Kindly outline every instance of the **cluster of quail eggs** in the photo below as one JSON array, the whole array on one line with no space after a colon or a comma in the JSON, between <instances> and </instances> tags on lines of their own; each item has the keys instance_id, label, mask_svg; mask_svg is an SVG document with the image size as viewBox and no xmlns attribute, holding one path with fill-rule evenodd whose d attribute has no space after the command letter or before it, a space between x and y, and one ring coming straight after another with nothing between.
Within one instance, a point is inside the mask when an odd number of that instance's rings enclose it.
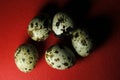
<instances>
[{"instance_id":1,"label":"cluster of quail eggs","mask_svg":"<svg viewBox=\"0 0 120 80\"><path fill-rule=\"evenodd\" d=\"M50 32L52 32L56 35L55 36L59 38L70 37L70 40L72 44L73 49L82 57L84 57L88 56L92 47L92 43L90 38L89 37L89 36L84 30L79 28L75 29L74 26L74 22L71 17L67 14L62 12L59 12L54 15L53 19L50 19L49 15L46 15L42 14L39 16L34 18L29 22L28 27L28 33L31 39L38 42L45 41L48 37L50 34ZM75 64L76 59L74 51L71 50L68 46L61 44L58 43L53 45L45 51L45 57L46 63L50 66L55 69L62 70L68 69L69 68ZM37 50L35 45L29 44L22 44L24 45L20 45L16 50L15 55L15 62L19 70L23 72L29 72L35 68L37 61L38 63L39 57L39 52Z\"/></svg>"}]
</instances>

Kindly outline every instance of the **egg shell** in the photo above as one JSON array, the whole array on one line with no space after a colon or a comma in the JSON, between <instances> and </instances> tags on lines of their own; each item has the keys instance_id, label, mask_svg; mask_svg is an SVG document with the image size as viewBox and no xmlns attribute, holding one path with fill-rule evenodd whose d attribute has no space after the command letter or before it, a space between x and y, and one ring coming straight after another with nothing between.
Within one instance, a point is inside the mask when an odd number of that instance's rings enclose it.
<instances>
[{"instance_id":1,"label":"egg shell","mask_svg":"<svg viewBox=\"0 0 120 80\"><path fill-rule=\"evenodd\" d=\"M21 45L17 48L14 56L15 60L15 63L19 70L26 73L29 72L34 69L35 66L38 60L39 56L37 49L35 48L36 47L31 44L23 44Z\"/></svg>"},{"instance_id":2,"label":"egg shell","mask_svg":"<svg viewBox=\"0 0 120 80\"><path fill-rule=\"evenodd\" d=\"M86 32L87 31L81 29L77 29L73 31L72 36L72 40L71 38L72 44L75 50L80 56L85 57L89 55L90 51L92 48L92 41L89 36Z\"/></svg>"},{"instance_id":3,"label":"egg shell","mask_svg":"<svg viewBox=\"0 0 120 80\"><path fill-rule=\"evenodd\" d=\"M67 47L59 44L55 44L57 45L51 46L47 51L46 49L45 55L45 59L48 65L50 65L52 68L60 70L64 70L69 68L70 67L74 65L72 64L74 64L76 59L74 53Z\"/></svg>"},{"instance_id":4,"label":"egg shell","mask_svg":"<svg viewBox=\"0 0 120 80\"><path fill-rule=\"evenodd\" d=\"M74 26L73 23L72 19L70 18L71 17L66 14L62 12L58 12L57 15L56 13L53 19L52 25L52 29L56 36L60 37L60 38L64 36L69 36L70 35L72 30L73 30L74 27L72 26Z\"/></svg>"},{"instance_id":5,"label":"egg shell","mask_svg":"<svg viewBox=\"0 0 120 80\"><path fill-rule=\"evenodd\" d=\"M44 14L46 15L41 14L41 15L36 17L32 19L28 25L28 33L31 38L35 41L39 41L37 42L42 41L43 41L47 39L51 30L50 27L51 29L51 21L48 15Z\"/></svg>"}]
</instances>

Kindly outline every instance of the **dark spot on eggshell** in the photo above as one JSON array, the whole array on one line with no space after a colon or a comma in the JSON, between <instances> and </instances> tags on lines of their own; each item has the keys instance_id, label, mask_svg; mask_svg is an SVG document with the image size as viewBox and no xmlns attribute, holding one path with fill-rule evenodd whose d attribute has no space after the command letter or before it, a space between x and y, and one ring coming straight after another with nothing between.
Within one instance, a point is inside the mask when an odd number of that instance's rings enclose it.
<instances>
[{"instance_id":1,"label":"dark spot on eggshell","mask_svg":"<svg viewBox=\"0 0 120 80\"><path fill-rule=\"evenodd\" d=\"M30 52L28 52L28 55L30 55Z\"/></svg>"},{"instance_id":2,"label":"dark spot on eggshell","mask_svg":"<svg viewBox=\"0 0 120 80\"><path fill-rule=\"evenodd\" d=\"M46 58L48 58L50 56L47 54L45 54Z\"/></svg>"},{"instance_id":3,"label":"dark spot on eggshell","mask_svg":"<svg viewBox=\"0 0 120 80\"><path fill-rule=\"evenodd\" d=\"M61 16L58 20L58 22L64 22L64 18L62 17Z\"/></svg>"},{"instance_id":4,"label":"dark spot on eggshell","mask_svg":"<svg viewBox=\"0 0 120 80\"><path fill-rule=\"evenodd\" d=\"M33 60L33 57L29 57L30 60Z\"/></svg>"},{"instance_id":5,"label":"dark spot on eggshell","mask_svg":"<svg viewBox=\"0 0 120 80\"><path fill-rule=\"evenodd\" d=\"M31 69L28 70L31 71Z\"/></svg>"},{"instance_id":6,"label":"dark spot on eggshell","mask_svg":"<svg viewBox=\"0 0 120 80\"><path fill-rule=\"evenodd\" d=\"M58 65L60 66L56 66L59 68L61 68L61 65Z\"/></svg>"},{"instance_id":7,"label":"dark spot on eggshell","mask_svg":"<svg viewBox=\"0 0 120 80\"><path fill-rule=\"evenodd\" d=\"M25 58L22 58L22 61L25 62Z\"/></svg>"},{"instance_id":8,"label":"dark spot on eggshell","mask_svg":"<svg viewBox=\"0 0 120 80\"><path fill-rule=\"evenodd\" d=\"M53 52L49 52L50 56L52 53Z\"/></svg>"},{"instance_id":9,"label":"dark spot on eggshell","mask_svg":"<svg viewBox=\"0 0 120 80\"><path fill-rule=\"evenodd\" d=\"M51 62L52 65L55 65L53 64L55 63Z\"/></svg>"},{"instance_id":10,"label":"dark spot on eggshell","mask_svg":"<svg viewBox=\"0 0 120 80\"><path fill-rule=\"evenodd\" d=\"M56 22L57 29L58 27L59 29L59 26L60 22Z\"/></svg>"},{"instance_id":11,"label":"dark spot on eggshell","mask_svg":"<svg viewBox=\"0 0 120 80\"><path fill-rule=\"evenodd\" d=\"M89 37L86 37L86 40L89 40Z\"/></svg>"},{"instance_id":12,"label":"dark spot on eggshell","mask_svg":"<svg viewBox=\"0 0 120 80\"><path fill-rule=\"evenodd\" d=\"M65 66L68 66L68 63L66 62L62 64Z\"/></svg>"},{"instance_id":13,"label":"dark spot on eggshell","mask_svg":"<svg viewBox=\"0 0 120 80\"><path fill-rule=\"evenodd\" d=\"M27 70L27 68L24 69Z\"/></svg>"},{"instance_id":14,"label":"dark spot on eggshell","mask_svg":"<svg viewBox=\"0 0 120 80\"><path fill-rule=\"evenodd\" d=\"M89 51L85 52L87 53L91 52Z\"/></svg>"},{"instance_id":15,"label":"dark spot on eggshell","mask_svg":"<svg viewBox=\"0 0 120 80\"><path fill-rule=\"evenodd\" d=\"M81 52L81 50L78 51Z\"/></svg>"},{"instance_id":16,"label":"dark spot on eggshell","mask_svg":"<svg viewBox=\"0 0 120 80\"><path fill-rule=\"evenodd\" d=\"M26 52L24 52L24 55L26 55Z\"/></svg>"},{"instance_id":17,"label":"dark spot on eggshell","mask_svg":"<svg viewBox=\"0 0 120 80\"><path fill-rule=\"evenodd\" d=\"M35 26L38 27L38 23L36 21Z\"/></svg>"},{"instance_id":18,"label":"dark spot on eggshell","mask_svg":"<svg viewBox=\"0 0 120 80\"><path fill-rule=\"evenodd\" d=\"M52 57L53 59L54 55L49 55L51 59Z\"/></svg>"},{"instance_id":19,"label":"dark spot on eggshell","mask_svg":"<svg viewBox=\"0 0 120 80\"><path fill-rule=\"evenodd\" d=\"M56 50L55 53L58 54L60 52Z\"/></svg>"},{"instance_id":20,"label":"dark spot on eggshell","mask_svg":"<svg viewBox=\"0 0 120 80\"><path fill-rule=\"evenodd\" d=\"M33 23L30 24L31 28L33 28Z\"/></svg>"},{"instance_id":21,"label":"dark spot on eggshell","mask_svg":"<svg viewBox=\"0 0 120 80\"><path fill-rule=\"evenodd\" d=\"M50 62L49 58L48 60L47 58L48 62Z\"/></svg>"},{"instance_id":22,"label":"dark spot on eggshell","mask_svg":"<svg viewBox=\"0 0 120 80\"><path fill-rule=\"evenodd\" d=\"M29 53L29 49L27 49L28 54Z\"/></svg>"},{"instance_id":23,"label":"dark spot on eggshell","mask_svg":"<svg viewBox=\"0 0 120 80\"><path fill-rule=\"evenodd\" d=\"M16 53L19 54L21 50L22 49L17 49L18 52Z\"/></svg>"},{"instance_id":24,"label":"dark spot on eggshell","mask_svg":"<svg viewBox=\"0 0 120 80\"><path fill-rule=\"evenodd\" d=\"M50 66L54 66L50 63L49 64Z\"/></svg>"},{"instance_id":25,"label":"dark spot on eggshell","mask_svg":"<svg viewBox=\"0 0 120 80\"><path fill-rule=\"evenodd\" d=\"M71 62L71 58L69 57L67 57L69 62L70 60Z\"/></svg>"},{"instance_id":26,"label":"dark spot on eggshell","mask_svg":"<svg viewBox=\"0 0 120 80\"><path fill-rule=\"evenodd\" d=\"M75 35L75 37L76 39L79 35L77 32Z\"/></svg>"},{"instance_id":27,"label":"dark spot on eggshell","mask_svg":"<svg viewBox=\"0 0 120 80\"><path fill-rule=\"evenodd\" d=\"M55 57L54 56L53 54L46 54L46 58L50 57L51 58Z\"/></svg>"},{"instance_id":28,"label":"dark spot on eggshell","mask_svg":"<svg viewBox=\"0 0 120 80\"><path fill-rule=\"evenodd\" d=\"M58 58L57 58L53 60L56 61L56 62L61 60Z\"/></svg>"},{"instance_id":29,"label":"dark spot on eggshell","mask_svg":"<svg viewBox=\"0 0 120 80\"><path fill-rule=\"evenodd\" d=\"M65 25L63 25L63 28L65 28Z\"/></svg>"},{"instance_id":30,"label":"dark spot on eggshell","mask_svg":"<svg viewBox=\"0 0 120 80\"><path fill-rule=\"evenodd\" d=\"M86 40L81 40L82 45L87 46Z\"/></svg>"},{"instance_id":31,"label":"dark spot on eggshell","mask_svg":"<svg viewBox=\"0 0 120 80\"><path fill-rule=\"evenodd\" d=\"M41 41L42 39L41 37L41 39L37 37L36 41Z\"/></svg>"},{"instance_id":32,"label":"dark spot on eggshell","mask_svg":"<svg viewBox=\"0 0 120 80\"><path fill-rule=\"evenodd\" d=\"M66 58L67 57L63 57L64 61Z\"/></svg>"},{"instance_id":33,"label":"dark spot on eggshell","mask_svg":"<svg viewBox=\"0 0 120 80\"><path fill-rule=\"evenodd\" d=\"M43 26L42 25L38 25L41 27L38 29L42 29Z\"/></svg>"},{"instance_id":34,"label":"dark spot on eggshell","mask_svg":"<svg viewBox=\"0 0 120 80\"><path fill-rule=\"evenodd\" d=\"M28 62L31 64L32 62L33 61Z\"/></svg>"},{"instance_id":35,"label":"dark spot on eggshell","mask_svg":"<svg viewBox=\"0 0 120 80\"><path fill-rule=\"evenodd\" d=\"M62 57L65 57L63 54Z\"/></svg>"}]
</instances>

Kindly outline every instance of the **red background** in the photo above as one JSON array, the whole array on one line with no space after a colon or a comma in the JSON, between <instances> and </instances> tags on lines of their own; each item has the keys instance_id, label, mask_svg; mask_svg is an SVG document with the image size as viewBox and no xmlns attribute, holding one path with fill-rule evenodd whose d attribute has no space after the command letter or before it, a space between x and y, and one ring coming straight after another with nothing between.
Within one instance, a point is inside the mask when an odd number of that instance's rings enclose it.
<instances>
[{"instance_id":1,"label":"red background","mask_svg":"<svg viewBox=\"0 0 120 80\"><path fill-rule=\"evenodd\" d=\"M36 14L47 4L45 3L52 2L62 7L63 3L67 3L67 1L55 0L47 1L49 0L1 0L0 3L0 80L120 80L120 1L114 0L91 0L91 7L88 13L90 17L96 16L104 13L112 17L113 24L112 27L112 33L105 43L101 46L95 50L94 50L90 56L86 58L81 60L77 60L76 64L74 66L67 70L61 71L53 69L46 64L44 57L44 55L42 55L38 63L33 71L29 73L24 73L19 71L15 64L14 59L14 54L17 47L21 44L25 42L28 38L27 30L27 26L29 22L32 18L36 16ZM49 38L45 41L45 49L56 42L56 40L52 33Z\"/></svg>"}]
</instances>

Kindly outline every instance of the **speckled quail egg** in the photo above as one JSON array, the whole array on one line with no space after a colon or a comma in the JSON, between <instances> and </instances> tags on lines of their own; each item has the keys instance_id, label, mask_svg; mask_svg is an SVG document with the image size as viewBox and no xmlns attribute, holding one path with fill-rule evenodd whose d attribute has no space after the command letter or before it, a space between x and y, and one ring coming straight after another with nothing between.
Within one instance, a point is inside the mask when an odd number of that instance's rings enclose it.
<instances>
[{"instance_id":1,"label":"speckled quail egg","mask_svg":"<svg viewBox=\"0 0 120 80\"><path fill-rule=\"evenodd\" d=\"M28 26L28 33L31 38L35 41L43 41L47 39L49 35L51 28L50 30L51 25L51 21L49 17L49 16L41 14L40 16L33 18L30 22Z\"/></svg>"},{"instance_id":2,"label":"speckled quail egg","mask_svg":"<svg viewBox=\"0 0 120 80\"><path fill-rule=\"evenodd\" d=\"M34 69L35 66L37 62L39 57L37 49L35 48L36 47L31 44L23 44L21 45L17 48L14 56L15 60L15 63L19 70L26 73L29 72Z\"/></svg>"},{"instance_id":3,"label":"speckled quail egg","mask_svg":"<svg viewBox=\"0 0 120 80\"><path fill-rule=\"evenodd\" d=\"M72 35L72 39L70 40L72 40L72 44L77 53L81 56L84 57L88 56L90 51L92 48L92 42L89 36L85 31L80 29L75 29L77 30L73 31Z\"/></svg>"},{"instance_id":4,"label":"speckled quail egg","mask_svg":"<svg viewBox=\"0 0 120 80\"><path fill-rule=\"evenodd\" d=\"M71 34L71 32L73 29L73 22L71 18L69 18L71 17L66 14L61 12L60 12L56 14L55 15L53 19L52 25L52 29L56 36L61 37L67 36Z\"/></svg>"},{"instance_id":5,"label":"speckled quail egg","mask_svg":"<svg viewBox=\"0 0 120 80\"><path fill-rule=\"evenodd\" d=\"M74 65L72 64L74 64L76 59L74 53L67 47L63 45L57 44L53 46L51 46L47 51L46 49L45 55L45 59L48 65L50 65L52 68L60 70L64 70L69 68L70 67Z\"/></svg>"}]
</instances>

